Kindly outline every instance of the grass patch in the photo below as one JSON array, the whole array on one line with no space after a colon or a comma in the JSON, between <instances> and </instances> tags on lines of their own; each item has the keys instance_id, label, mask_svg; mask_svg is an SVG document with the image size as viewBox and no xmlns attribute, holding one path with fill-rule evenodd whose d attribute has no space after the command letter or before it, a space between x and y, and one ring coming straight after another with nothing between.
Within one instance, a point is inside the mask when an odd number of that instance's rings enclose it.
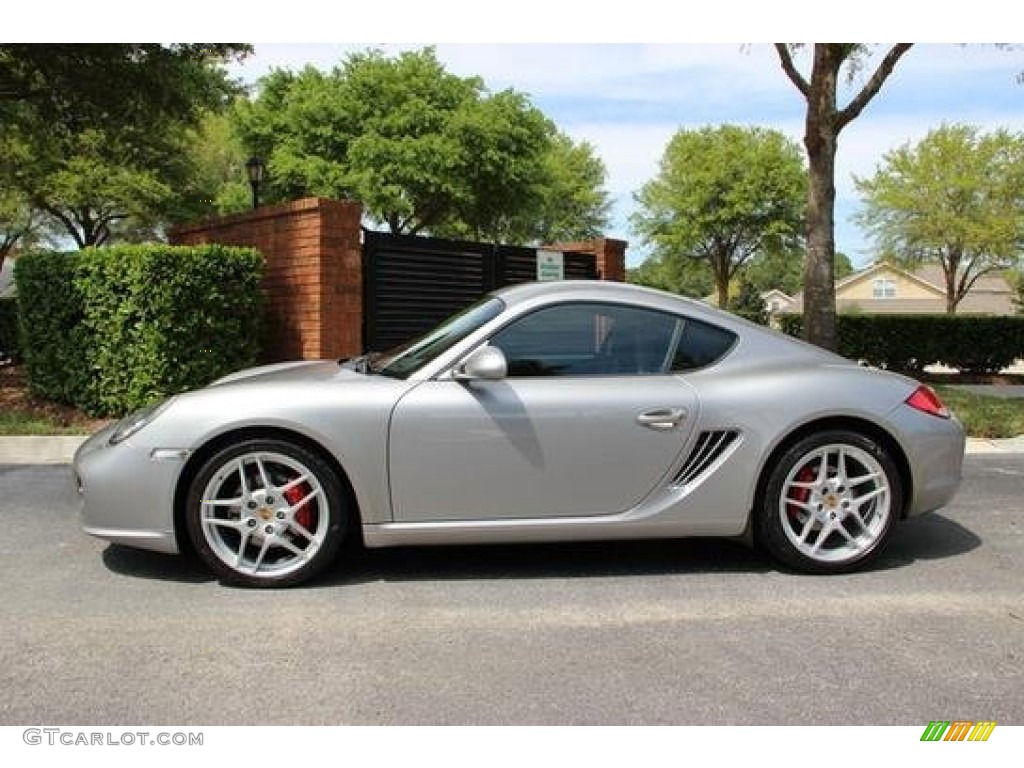
<instances>
[{"instance_id":1,"label":"grass patch","mask_svg":"<svg viewBox=\"0 0 1024 768\"><path fill-rule=\"evenodd\" d=\"M995 438L1006 438L1024 435L1024 398L1004 398L978 394L950 386L936 386L935 388L946 405L953 411L963 424L968 435L972 437Z\"/></svg>"},{"instance_id":2,"label":"grass patch","mask_svg":"<svg viewBox=\"0 0 1024 768\"><path fill-rule=\"evenodd\" d=\"M4 410L0 415L0 435L86 435L95 430L88 424L63 423L59 418L22 411L12 411Z\"/></svg>"}]
</instances>

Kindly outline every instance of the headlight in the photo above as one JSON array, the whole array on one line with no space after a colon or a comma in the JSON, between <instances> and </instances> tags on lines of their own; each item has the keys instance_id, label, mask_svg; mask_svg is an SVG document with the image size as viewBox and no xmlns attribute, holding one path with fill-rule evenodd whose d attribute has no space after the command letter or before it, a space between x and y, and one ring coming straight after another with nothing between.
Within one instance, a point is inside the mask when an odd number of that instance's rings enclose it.
<instances>
[{"instance_id":1,"label":"headlight","mask_svg":"<svg viewBox=\"0 0 1024 768\"><path fill-rule=\"evenodd\" d=\"M139 409L122 419L109 439L109 445L116 445L137 433L151 422L164 410L169 406L173 398L160 403Z\"/></svg>"}]
</instances>

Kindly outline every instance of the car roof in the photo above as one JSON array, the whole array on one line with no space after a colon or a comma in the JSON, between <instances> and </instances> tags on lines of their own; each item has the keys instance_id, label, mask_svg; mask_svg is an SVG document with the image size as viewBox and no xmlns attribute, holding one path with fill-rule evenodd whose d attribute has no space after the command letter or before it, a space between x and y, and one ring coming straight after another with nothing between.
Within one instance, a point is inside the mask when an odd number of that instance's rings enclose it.
<instances>
[{"instance_id":1,"label":"car roof","mask_svg":"<svg viewBox=\"0 0 1024 768\"><path fill-rule=\"evenodd\" d=\"M560 281L523 283L499 289L493 293L510 305L528 302L542 298L548 300L554 298L589 300L621 301L630 303L643 304L672 311L687 309L708 315L724 314L699 301L647 287L625 283L595 280L565 280Z\"/></svg>"}]
</instances>

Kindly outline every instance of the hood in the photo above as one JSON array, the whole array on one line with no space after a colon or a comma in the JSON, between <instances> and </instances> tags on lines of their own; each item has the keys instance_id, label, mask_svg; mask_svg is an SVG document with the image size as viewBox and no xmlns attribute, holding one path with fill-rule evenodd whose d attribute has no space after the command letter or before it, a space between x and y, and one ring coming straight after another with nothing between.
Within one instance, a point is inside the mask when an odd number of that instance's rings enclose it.
<instances>
[{"instance_id":1,"label":"hood","mask_svg":"<svg viewBox=\"0 0 1024 768\"><path fill-rule=\"evenodd\" d=\"M295 361L254 367L230 374L211 383L208 387L217 387L230 384L309 382L329 380L368 380L367 376L343 367L335 360L320 360L316 361Z\"/></svg>"}]
</instances>

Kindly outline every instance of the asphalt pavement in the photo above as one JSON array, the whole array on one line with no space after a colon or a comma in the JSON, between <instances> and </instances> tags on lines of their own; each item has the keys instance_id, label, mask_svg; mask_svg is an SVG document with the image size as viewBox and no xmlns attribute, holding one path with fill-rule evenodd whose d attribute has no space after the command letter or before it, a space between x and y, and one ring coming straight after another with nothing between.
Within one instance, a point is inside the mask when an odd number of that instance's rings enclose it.
<instances>
[{"instance_id":1,"label":"asphalt pavement","mask_svg":"<svg viewBox=\"0 0 1024 768\"><path fill-rule=\"evenodd\" d=\"M223 586L190 559L129 550L85 537L79 529L76 497L67 466L0 465L0 581L5 587L0 609L0 725L256 724L889 724L922 726L932 720L995 720L1002 724L1024 724L1024 514L1024 454L970 455L964 485L952 506L898 527L882 559L867 572L838 577L792 575L734 543L708 540L545 546L410 549L356 553L313 585L284 591L254 591Z\"/></svg>"}]
</instances>

